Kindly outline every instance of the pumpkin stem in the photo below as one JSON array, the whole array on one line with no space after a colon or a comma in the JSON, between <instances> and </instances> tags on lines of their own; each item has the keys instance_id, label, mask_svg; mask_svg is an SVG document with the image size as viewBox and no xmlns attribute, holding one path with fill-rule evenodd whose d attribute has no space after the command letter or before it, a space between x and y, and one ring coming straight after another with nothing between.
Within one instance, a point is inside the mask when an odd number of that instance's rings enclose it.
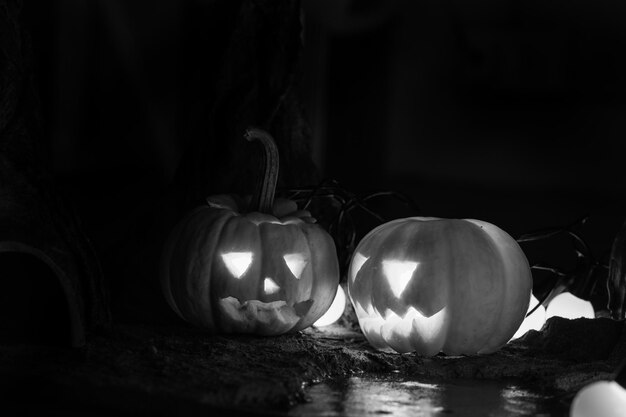
<instances>
[{"instance_id":1,"label":"pumpkin stem","mask_svg":"<svg viewBox=\"0 0 626 417\"><path fill-rule=\"evenodd\" d=\"M256 140L260 142L264 151L262 155L261 166L263 173L256 188L250 204L250 211L257 211L262 213L271 214L273 205L275 191L279 169L279 156L277 147L271 135L262 129L250 127L245 131L244 138L251 142Z\"/></svg>"}]
</instances>

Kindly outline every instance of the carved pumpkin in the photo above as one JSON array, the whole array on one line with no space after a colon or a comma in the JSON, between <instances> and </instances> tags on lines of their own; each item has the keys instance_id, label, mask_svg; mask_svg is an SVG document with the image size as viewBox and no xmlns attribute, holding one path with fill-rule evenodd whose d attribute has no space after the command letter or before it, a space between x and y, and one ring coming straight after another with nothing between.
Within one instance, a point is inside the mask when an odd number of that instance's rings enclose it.
<instances>
[{"instance_id":1,"label":"carved pumpkin","mask_svg":"<svg viewBox=\"0 0 626 417\"><path fill-rule=\"evenodd\" d=\"M241 214L242 200L236 197L224 195L209 197L207 206L197 208L178 224L166 244L162 262L162 289L171 308L182 318L194 324L216 332L276 335L309 327L324 314L333 301L339 283L339 269L333 239L304 211L297 211L296 203L285 199L273 201L278 161L275 146L268 133L257 130L249 130L246 137L250 140L260 139L266 149L266 164L270 164L259 192L253 200L254 211Z\"/></svg>"},{"instance_id":2,"label":"carved pumpkin","mask_svg":"<svg viewBox=\"0 0 626 417\"><path fill-rule=\"evenodd\" d=\"M392 349L401 353L413 351L423 355L434 355L440 352L455 355L493 352L506 343L514 334L522 322L528 308L532 286L532 278L527 259L515 240L496 226L480 220L457 220L416 217L392 221L374 229L360 241L353 256L349 271L348 290L362 330L370 343L378 349Z\"/></svg>"}]
</instances>

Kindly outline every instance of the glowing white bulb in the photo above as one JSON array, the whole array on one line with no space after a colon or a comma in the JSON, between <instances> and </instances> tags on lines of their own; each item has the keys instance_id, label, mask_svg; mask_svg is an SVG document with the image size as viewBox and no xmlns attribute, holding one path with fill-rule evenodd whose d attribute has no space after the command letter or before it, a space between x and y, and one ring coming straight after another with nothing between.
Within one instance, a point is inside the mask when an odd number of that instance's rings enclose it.
<instances>
[{"instance_id":1,"label":"glowing white bulb","mask_svg":"<svg viewBox=\"0 0 626 417\"><path fill-rule=\"evenodd\" d=\"M414 272L418 266L418 262L408 261L386 260L382 262L384 276L386 276L391 289L395 296L399 298L412 278Z\"/></svg>"},{"instance_id":2,"label":"glowing white bulb","mask_svg":"<svg viewBox=\"0 0 626 417\"><path fill-rule=\"evenodd\" d=\"M252 252L229 252L221 255L226 267L235 278L240 279L244 274L247 270L252 262Z\"/></svg>"},{"instance_id":3,"label":"glowing white bulb","mask_svg":"<svg viewBox=\"0 0 626 417\"><path fill-rule=\"evenodd\" d=\"M279 291L281 287L277 285L275 281L274 281L270 278L265 278L264 283L264 290L266 294L273 294Z\"/></svg>"},{"instance_id":4,"label":"glowing white bulb","mask_svg":"<svg viewBox=\"0 0 626 417\"><path fill-rule=\"evenodd\" d=\"M344 311L345 307L346 299L345 293L341 286L339 286L335 297L331 305L325 314L317 320L314 324L315 327L320 327L329 325L336 322L342 315Z\"/></svg>"},{"instance_id":5,"label":"glowing white bulb","mask_svg":"<svg viewBox=\"0 0 626 417\"><path fill-rule=\"evenodd\" d=\"M595 313L592 305L590 302L581 299L568 292L564 292L556 296L549 304L546 310L546 319L555 316L571 319L582 318L595 318Z\"/></svg>"},{"instance_id":6,"label":"glowing white bulb","mask_svg":"<svg viewBox=\"0 0 626 417\"><path fill-rule=\"evenodd\" d=\"M288 267L296 279L300 279L302 272L306 266L307 262L301 254L288 254L283 256L283 258Z\"/></svg>"},{"instance_id":7,"label":"glowing white bulb","mask_svg":"<svg viewBox=\"0 0 626 417\"><path fill-rule=\"evenodd\" d=\"M546 320L546 309L540 305L536 309L530 316L526 317L515 334L511 340L516 339L524 335L530 330L540 330L543 326ZM528 313L539 304L539 302L534 295L531 294L531 299L529 304Z\"/></svg>"},{"instance_id":8,"label":"glowing white bulb","mask_svg":"<svg viewBox=\"0 0 626 417\"><path fill-rule=\"evenodd\" d=\"M572 402L570 410L570 417L623 417L626 409L626 391L617 383L613 381L597 381L582 388L576 395Z\"/></svg>"}]
</instances>

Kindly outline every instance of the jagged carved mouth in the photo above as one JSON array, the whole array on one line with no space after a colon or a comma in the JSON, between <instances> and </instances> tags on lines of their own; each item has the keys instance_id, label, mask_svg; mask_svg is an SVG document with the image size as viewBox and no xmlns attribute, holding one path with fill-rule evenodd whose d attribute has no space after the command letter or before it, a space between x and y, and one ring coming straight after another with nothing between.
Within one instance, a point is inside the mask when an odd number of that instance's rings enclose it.
<instances>
[{"instance_id":1,"label":"jagged carved mouth","mask_svg":"<svg viewBox=\"0 0 626 417\"><path fill-rule=\"evenodd\" d=\"M413 307L409 307L404 315L400 316L388 309L381 314L375 312L371 305L365 310L359 303L356 308L359 319L359 323L363 333L373 346L379 349L391 348L397 352L403 353L417 350L429 356L437 353L441 347L439 342L443 343L444 332L443 327L447 319L447 311L445 307L428 318Z\"/></svg>"},{"instance_id":2,"label":"jagged carved mouth","mask_svg":"<svg viewBox=\"0 0 626 417\"><path fill-rule=\"evenodd\" d=\"M263 302L259 300L247 300L242 302L235 297L230 296L219 299L219 308L222 318L222 330L229 333L251 333L265 335L276 335L286 333L296 325L308 312L313 304L313 300L309 299L298 303L290 304L283 300L268 302Z\"/></svg>"}]
</instances>

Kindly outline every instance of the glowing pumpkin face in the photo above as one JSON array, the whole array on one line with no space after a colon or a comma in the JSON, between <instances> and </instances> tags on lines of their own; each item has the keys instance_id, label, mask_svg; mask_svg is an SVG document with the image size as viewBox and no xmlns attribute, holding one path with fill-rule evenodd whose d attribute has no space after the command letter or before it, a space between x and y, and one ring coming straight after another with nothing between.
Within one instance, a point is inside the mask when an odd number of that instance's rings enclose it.
<instances>
[{"instance_id":1,"label":"glowing pumpkin face","mask_svg":"<svg viewBox=\"0 0 626 417\"><path fill-rule=\"evenodd\" d=\"M185 320L213 331L233 333L249 333L265 335L275 335L307 328L324 314L334 299L339 279L338 263L332 238L319 226L311 222L308 216L298 217L293 201L278 200L275 209L281 217L255 212L242 215L238 213L237 203L232 196L216 196L209 198L209 205L195 210L176 227L166 247L162 269L162 287L166 298L173 310Z\"/></svg>"},{"instance_id":2,"label":"glowing pumpkin face","mask_svg":"<svg viewBox=\"0 0 626 417\"><path fill-rule=\"evenodd\" d=\"M493 352L510 340L522 322L527 311L532 287L532 278L527 259L515 240L499 228L486 222L475 220L453 220L416 217L396 220L379 226L362 239L356 249L350 266L348 286L350 298L355 308L362 331L372 345L379 349L392 349L400 353L413 351L425 355L433 355L439 352L455 355Z\"/></svg>"},{"instance_id":3,"label":"glowing pumpkin face","mask_svg":"<svg viewBox=\"0 0 626 417\"><path fill-rule=\"evenodd\" d=\"M298 211L296 203L286 199L273 199L279 168L278 151L272 137L261 129L249 128L243 137L252 142L258 141L262 146L262 175L260 184L247 207L248 213L240 214L242 203L235 197L226 194L207 198L208 205L197 208L178 224L166 243L162 258L161 273L161 285L168 304L183 319L214 332L247 333L266 335L276 335L303 329L311 325L325 313L333 301L339 283L339 268L333 239L315 221L307 211Z\"/></svg>"}]
</instances>

